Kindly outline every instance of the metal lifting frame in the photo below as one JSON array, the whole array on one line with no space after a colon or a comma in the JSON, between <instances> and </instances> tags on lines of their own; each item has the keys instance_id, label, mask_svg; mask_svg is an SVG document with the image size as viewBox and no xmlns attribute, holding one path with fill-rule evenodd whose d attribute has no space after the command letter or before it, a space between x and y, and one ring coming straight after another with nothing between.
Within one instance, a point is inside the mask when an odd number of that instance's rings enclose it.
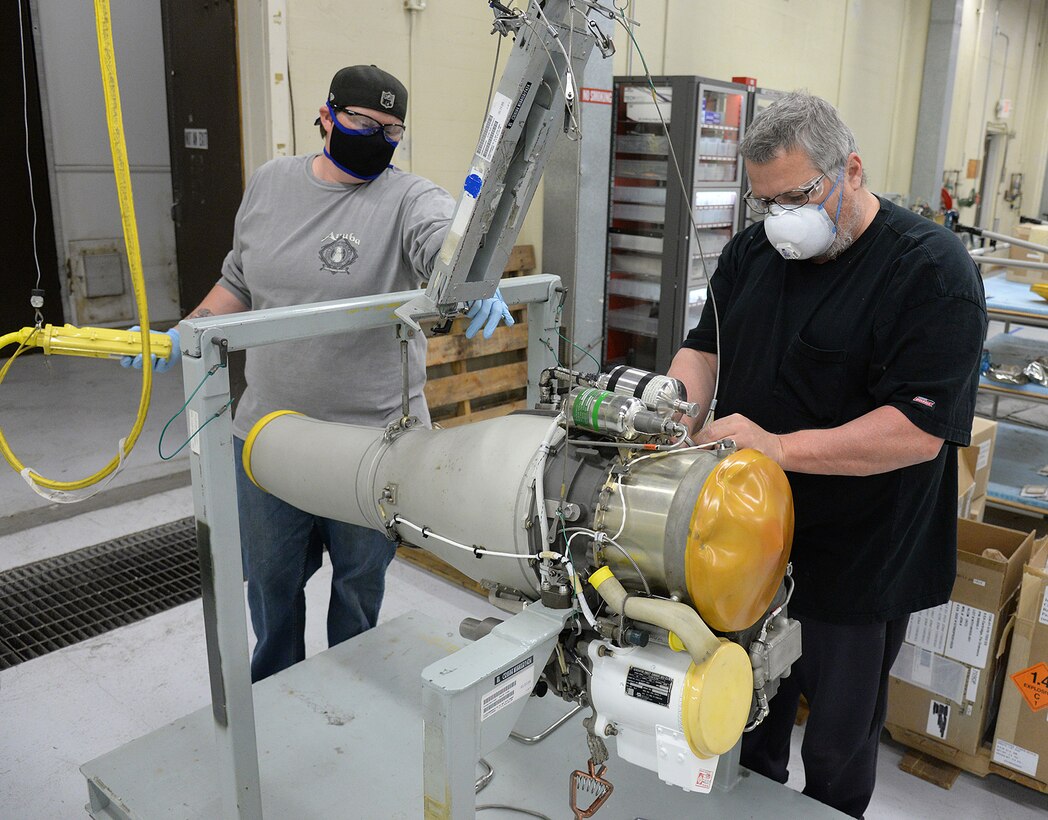
<instances>
[{"instance_id":1,"label":"metal lifting frame","mask_svg":"<svg viewBox=\"0 0 1048 820\"><path fill-rule=\"evenodd\" d=\"M595 42L607 58L614 48L589 17L591 11L612 19L618 12L591 0L530 0L524 14L492 2L496 32L515 32L515 44L487 117L454 215L427 289L349 300L185 321L180 324L189 433L201 429L192 443L191 465L198 533L205 625L224 817L261 817L258 760L247 650L247 632L233 462L228 373L222 366L229 351L339 332L388 326L415 327L418 319L449 315L460 302L489 297L494 291L557 136L577 125L579 85L588 56ZM472 815L475 748L493 748L491 737L508 734L510 714L476 730L477 681L461 669L452 679L428 680L424 702L427 717L425 790L428 813L465 818ZM528 402L537 402L540 370L555 363L562 300L559 277L540 275L508 280L500 288L507 304L534 303L529 316ZM535 637L560 632L536 612L524 620L539 623Z\"/></svg>"},{"instance_id":2,"label":"metal lifting frame","mask_svg":"<svg viewBox=\"0 0 1048 820\"><path fill-rule=\"evenodd\" d=\"M615 49L589 15L591 11L613 18L616 12L587 0L530 0L526 11L513 13L496 3L491 4L496 13L495 31L515 31L515 42L486 117L452 220L425 293L398 312L412 326L416 315L452 312L458 303L490 297L494 292L539 182L543 169L560 134L576 130L582 117L579 97L584 69L595 42L607 58Z\"/></svg>"},{"instance_id":3,"label":"metal lifting frame","mask_svg":"<svg viewBox=\"0 0 1048 820\"><path fill-rule=\"evenodd\" d=\"M201 574L203 607L223 818L262 818L262 806L249 657L232 440L229 377L224 364L229 351L356 330L390 327L390 345L396 344L395 325L403 323L393 312L423 292L415 290L330 302L187 320L178 325L183 343L183 371L189 433L200 430L191 443L191 469ZM507 304L532 304L528 317L528 403L537 402L540 371L555 363L563 291L558 277L544 274L506 280L500 287ZM428 779L448 777L455 760L440 748L444 738L426 739L426 746L442 763L430 768ZM457 717L427 696L427 704L453 721ZM448 784L448 792L464 795L463 784ZM468 764L470 789L473 782L474 757ZM427 795L433 786L427 781Z\"/></svg>"}]
</instances>

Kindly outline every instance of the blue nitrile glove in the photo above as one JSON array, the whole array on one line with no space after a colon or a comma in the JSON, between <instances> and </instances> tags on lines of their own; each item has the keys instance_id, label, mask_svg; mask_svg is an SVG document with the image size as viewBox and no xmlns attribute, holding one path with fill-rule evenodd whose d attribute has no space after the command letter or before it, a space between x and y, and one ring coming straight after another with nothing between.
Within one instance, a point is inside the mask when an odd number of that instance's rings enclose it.
<instances>
[{"instance_id":1,"label":"blue nitrile glove","mask_svg":"<svg viewBox=\"0 0 1048 820\"><path fill-rule=\"evenodd\" d=\"M506 326L512 326L515 322L499 290L496 289L494 296L488 299L476 300L470 303L466 316L472 320L465 333L466 338L472 339L483 325L483 337L486 339L491 337L500 320L504 320Z\"/></svg>"},{"instance_id":2,"label":"blue nitrile glove","mask_svg":"<svg viewBox=\"0 0 1048 820\"><path fill-rule=\"evenodd\" d=\"M177 328L172 328L165 332L171 338L172 346L170 357L166 359L160 359L155 355L150 355L153 362L153 371L159 373L167 372L180 361L182 354L180 346L180 335ZM121 358L121 366L127 368L142 369L142 354L133 357L125 356ZM129 331L139 331L141 326L132 326Z\"/></svg>"}]
</instances>

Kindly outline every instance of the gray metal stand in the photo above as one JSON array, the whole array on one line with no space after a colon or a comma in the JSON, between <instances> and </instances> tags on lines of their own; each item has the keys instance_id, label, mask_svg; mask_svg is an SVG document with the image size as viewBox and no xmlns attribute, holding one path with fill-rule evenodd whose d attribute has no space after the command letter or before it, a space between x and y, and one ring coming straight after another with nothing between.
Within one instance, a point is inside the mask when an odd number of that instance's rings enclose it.
<instances>
[{"instance_id":1,"label":"gray metal stand","mask_svg":"<svg viewBox=\"0 0 1048 820\"><path fill-rule=\"evenodd\" d=\"M452 627L431 625L422 615L404 616L251 687L234 471L227 371L220 366L230 350L357 329L388 326L394 344L395 309L420 292L409 292L182 322L189 431L202 428L192 444L192 469L199 544L212 705L82 766L91 799L87 809L94 818L249 818L274 817L317 818L473 818L477 761L483 754L497 770L483 802L528 807L558 818L567 816L568 777L589 758L580 716L561 729L556 742L533 747L505 742L522 714L536 713L535 727L545 726L566 712L567 705L551 697L542 702L528 696L564 625L565 613L534 605L463 649ZM705 810L715 816L838 816L795 792L753 775L743 776L734 790L697 796L662 784L654 774L612 758L610 769L616 790L604 816L679 818ZM540 371L551 364L559 327L560 279L542 274L505 281L501 289L508 304L529 303L528 400L535 403ZM739 769L731 764L721 772L730 784Z\"/></svg>"},{"instance_id":2,"label":"gray metal stand","mask_svg":"<svg viewBox=\"0 0 1048 820\"><path fill-rule=\"evenodd\" d=\"M471 645L453 655L463 642L445 625L411 612L253 686L261 777L260 798L268 815L303 820L331 818L416 820L423 816L425 771L429 754L423 741L423 723L431 719L419 676L456 679L483 665ZM97 820L227 818L211 708L205 708L82 766L90 792L89 814ZM828 818L844 816L794 791L745 770L734 790L701 795L665 785L653 773L618 760L613 753L607 773L616 790L597 818L644 818L648 820L676 820L687 817L727 817ZM484 755L496 772L477 802L482 805L508 805L543 813L554 820L568 817L569 773L584 766L589 754L580 715L558 730L554 739L535 746L506 742ZM571 707L554 697L520 699L518 729L531 735ZM463 724L451 725L453 742L483 749L488 730L483 727L471 740L460 738ZM478 770L460 746L463 760L452 763L454 771L468 772L470 799ZM451 716L466 712L471 696L446 698ZM507 643L504 658L512 655L513 632L495 640ZM478 817L507 818L520 815L484 810ZM455 817L474 817L472 803L467 811L456 809ZM457 689L445 680L440 688Z\"/></svg>"},{"instance_id":3,"label":"gray metal stand","mask_svg":"<svg viewBox=\"0 0 1048 820\"><path fill-rule=\"evenodd\" d=\"M495 628L489 635L423 670L424 762L425 818L470 818L474 816L476 768L475 762L483 755L505 743L519 718L571 610L550 610L537 603Z\"/></svg>"},{"instance_id":4,"label":"gray metal stand","mask_svg":"<svg viewBox=\"0 0 1048 820\"><path fill-rule=\"evenodd\" d=\"M249 312L182 322L183 372L188 432L201 431L191 442L191 466L198 539L216 755L214 768L221 786L222 810L210 816L228 818L259 818L263 817L253 702L249 668L247 621L243 598L243 580L233 456L228 371L223 366L228 352L256 346L369 328L389 327L391 345L396 343L397 309L423 292L416 290L308 305ZM538 379L542 369L555 363L551 351L558 346L560 278L548 274L506 280L501 289L508 304L529 304L528 402L538 400Z\"/></svg>"}]
</instances>

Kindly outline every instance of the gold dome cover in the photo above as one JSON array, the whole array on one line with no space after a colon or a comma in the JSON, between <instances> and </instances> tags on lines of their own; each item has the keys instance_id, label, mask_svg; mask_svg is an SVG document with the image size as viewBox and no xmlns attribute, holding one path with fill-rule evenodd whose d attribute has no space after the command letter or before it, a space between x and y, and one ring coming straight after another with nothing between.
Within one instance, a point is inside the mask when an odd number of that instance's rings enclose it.
<instances>
[{"instance_id":1,"label":"gold dome cover","mask_svg":"<svg viewBox=\"0 0 1048 820\"><path fill-rule=\"evenodd\" d=\"M693 509L685 552L685 575L688 594L705 622L712 628L724 632L737 631L752 626L769 607L783 576L789 559L794 529L794 515L791 490L785 474L776 462L754 449L745 449L724 458L704 482Z\"/></svg>"}]
</instances>

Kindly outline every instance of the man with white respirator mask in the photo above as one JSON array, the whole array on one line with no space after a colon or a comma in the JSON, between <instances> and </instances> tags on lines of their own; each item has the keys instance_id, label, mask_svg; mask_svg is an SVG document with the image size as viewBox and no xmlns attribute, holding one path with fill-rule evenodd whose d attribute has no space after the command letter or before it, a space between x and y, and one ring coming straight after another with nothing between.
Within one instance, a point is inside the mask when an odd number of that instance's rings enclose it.
<instances>
[{"instance_id":1,"label":"man with white respirator mask","mask_svg":"<svg viewBox=\"0 0 1048 820\"><path fill-rule=\"evenodd\" d=\"M960 241L946 229L869 191L853 134L828 102L803 92L793 92L758 114L740 145L751 185L745 203L765 219L736 234L721 253L702 317L675 357L668 374L685 382L689 398L711 411L695 441L734 440L739 448L752 447L777 461L788 474L794 498L796 524L792 550L794 590L789 613L802 623L803 653L771 702L769 716L743 739L742 764L781 783L787 781L791 731L801 694L811 706L802 747L806 794L859 818L873 795L878 745L886 708L888 675L904 637L909 613L946 603L953 587L956 560L957 448L969 445L986 315L981 276Z\"/></svg>"}]
</instances>

